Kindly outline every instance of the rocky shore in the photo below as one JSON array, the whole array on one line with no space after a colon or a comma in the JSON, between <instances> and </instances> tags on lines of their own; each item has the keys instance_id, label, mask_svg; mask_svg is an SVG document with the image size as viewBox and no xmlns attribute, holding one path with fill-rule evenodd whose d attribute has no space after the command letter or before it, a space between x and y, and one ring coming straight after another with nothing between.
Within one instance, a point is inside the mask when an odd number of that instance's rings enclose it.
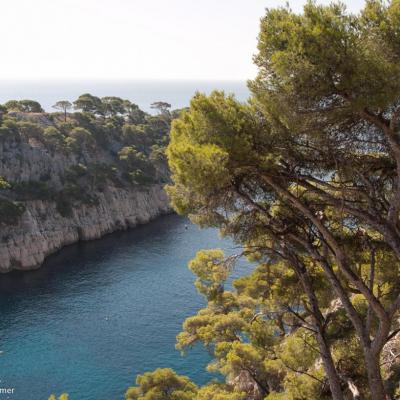
<instances>
[{"instance_id":1,"label":"rocky shore","mask_svg":"<svg viewBox=\"0 0 400 400\"><path fill-rule=\"evenodd\" d=\"M109 233L134 227L138 224L142 224L170 211L168 199L161 185L154 185L143 189L130 190L111 187L104 192L98 194L98 204L89 206L83 204L78 208L74 208L71 217L63 217L57 212L55 202L39 201L30 201L25 204L26 208L19 224L15 226L9 226L1 231L0 252L0 272L7 272L13 269L20 269L27 270L39 267L47 256L66 246L82 240L88 240L97 239Z\"/></svg>"}]
</instances>

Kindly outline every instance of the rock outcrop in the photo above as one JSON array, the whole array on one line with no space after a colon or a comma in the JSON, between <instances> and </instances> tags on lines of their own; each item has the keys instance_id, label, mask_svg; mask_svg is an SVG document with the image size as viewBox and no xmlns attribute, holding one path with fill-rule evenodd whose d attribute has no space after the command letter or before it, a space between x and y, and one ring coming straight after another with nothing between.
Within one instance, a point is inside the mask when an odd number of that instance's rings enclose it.
<instances>
[{"instance_id":1,"label":"rock outcrop","mask_svg":"<svg viewBox=\"0 0 400 400\"><path fill-rule=\"evenodd\" d=\"M128 124L121 115L114 125L107 119L88 114L74 113L65 124L56 114L11 112L5 116L0 116L0 272L7 272L14 269L31 269L39 267L47 256L67 245L83 240L97 239L109 233L143 224L160 215L170 211L169 201L163 187L169 175L164 156L157 158L154 154L165 144L169 129L164 122L159 125L156 117L149 117L137 127ZM126 125L134 134L126 136L120 124ZM73 136L74 130L81 129L80 134L85 133L84 137ZM80 127L82 122L89 130ZM119 152L126 149L122 157ZM133 143L138 140L138 147Z\"/></svg>"},{"instance_id":2,"label":"rock outcrop","mask_svg":"<svg viewBox=\"0 0 400 400\"><path fill-rule=\"evenodd\" d=\"M63 217L57 212L55 203L40 200L25 202L26 209L19 224L15 226L8 226L1 230L0 251L0 272L7 272L13 269L31 269L39 267L43 262L45 257L67 245L83 240L97 239L109 233L133 227L147 222L162 214L169 212L170 208L166 194L160 184L141 189L130 190L111 187L104 192L98 194L98 204L89 206L83 204L73 209L71 217Z\"/></svg>"}]
</instances>

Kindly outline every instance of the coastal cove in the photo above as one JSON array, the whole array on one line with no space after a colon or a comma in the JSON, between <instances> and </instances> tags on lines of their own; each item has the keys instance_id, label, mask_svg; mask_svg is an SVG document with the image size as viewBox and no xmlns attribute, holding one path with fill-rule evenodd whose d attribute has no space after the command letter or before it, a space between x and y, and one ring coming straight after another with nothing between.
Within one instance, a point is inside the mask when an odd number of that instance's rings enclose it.
<instances>
[{"instance_id":1,"label":"coastal cove","mask_svg":"<svg viewBox=\"0 0 400 400\"><path fill-rule=\"evenodd\" d=\"M125 389L133 383L136 375L158 367L170 367L201 384L214 377L204 371L210 355L202 348L194 348L184 358L174 347L176 334L180 332L182 321L204 305L203 299L197 294L193 284L194 276L185 266L199 249L220 247L230 254L237 251L229 240L221 240L216 229L201 230L178 215L165 215L147 224L128 231L114 233L96 241L84 242L69 246L48 258L40 270L23 272L16 271L0 276L0 304L2 317L0 322L1 346L0 367L2 384L16 389L13 399L41 399L52 393L69 392L71 399L87 400L94 399L122 399ZM233 276L239 276L249 268L244 264L236 268Z\"/></svg>"},{"instance_id":2,"label":"coastal cove","mask_svg":"<svg viewBox=\"0 0 400 400\"><path fill-rule=\"evenodd\" d=\"M295 0L290 3L230 0L193 2L152 0L144 1L16 0L2 4L3 36L0 95L0 400L400 400L400 0Z\"/></svg>"}]
</instances>

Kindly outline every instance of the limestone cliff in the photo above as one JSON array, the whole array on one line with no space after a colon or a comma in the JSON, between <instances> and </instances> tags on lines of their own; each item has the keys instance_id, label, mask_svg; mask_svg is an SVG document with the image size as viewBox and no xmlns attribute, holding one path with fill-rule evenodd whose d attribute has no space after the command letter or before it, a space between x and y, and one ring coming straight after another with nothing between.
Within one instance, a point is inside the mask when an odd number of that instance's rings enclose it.
<instances>
[{"instance_id":1,"label":"limestone cliff","mask_svg":"<svg viewBox=\"0 0 400 400\"><path fill-rule=\"evenodd\" d=\"M129 190L111 187L102 193L98 194L98 204L94 206L82 205L74 208L70 217L63 217L57 212L55 203L40 200L25 202L26 209L17 226L9 226L1 231L0 252L0 272L7 272L13 269L31 269L40 266L43 262L45 257L67 245L83 240L97 239L107 234L115 231L129 228L146 222L170 210L168 199L161 185L155 185L142 189Z\"/></svg>"},{"instance_id":2,"label":"limestone cliff","mask_svg":"<svg viewBox=\"0 0 400 400\"><path fill-rule=\"evenodd\" d=\"M169 176L163 149L168 140L169 122L164 115L158 117L142 114L137 121L137 109L131 105L124 115L119 108L117 113L105 116L86 112L70 114L65 122L58 114L10 112L0 116L0 272L7 272L13 269L30 269L39 267L47 256L65 246L81 240L97 239L106 234L141 224L171 210L163 187ZM133 117L130 113L132 106L135 113Z\"/></svg>"}]
</instances>

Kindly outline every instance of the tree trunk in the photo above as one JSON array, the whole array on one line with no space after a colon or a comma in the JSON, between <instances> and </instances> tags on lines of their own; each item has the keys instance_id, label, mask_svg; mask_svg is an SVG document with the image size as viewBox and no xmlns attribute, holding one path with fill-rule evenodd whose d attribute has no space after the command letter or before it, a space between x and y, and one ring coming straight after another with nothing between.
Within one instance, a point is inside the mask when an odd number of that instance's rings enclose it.
<instances>
[{"instance_id":1,"label":"tree trunk","mask_svg":"<svg viewBox=\"0 0 400 400\"><path fill-rule=\"evenodd\" d=\"M323 315L319 307L318 300L315 294L311 279L310 278L306 266L300 262L296 256L286 253L295 271L306 294L311 307L312 317L314 321L314 327L316 331L316 336L323 363L324 369L327 376L333 400L344 400L343 393L341 387L341 381L332 357L331 350L325 336L325 330L324 326L325 320Z\"/></svg>"},{"instance_id":2,"label":"tree trunk","mask_svg":"<svg viewBox=\"0 0 400 400\"><path fill-rule=\"evenodd\" d=\"M325 372L328 378L330 388L333 400L344 400L343 392L342 392L340 379L333 361L330 349L323 334L320 332L317 333L317 339L321 353L322 358Z\"/></svg>"},{"instance_id":3,"label":"tree trunk","mask_svg":"<svg viewBox=\"0 0 400 400\"><path fill-rule=\"evenodd\" d=\"M364 349L364 355L368 377L368 379L371 395L371 400L387 400L387 398L380 369L379 360L379 356L375 356L368 350Z\"/></svg>"},{"instance_id":4,"label":"tree trunk","mask_svg":"<svg viewBox=\"0 0 400 400\"><path fill-rule=\"evenodd\" d=\"M320 264L323 269L328 280L341 301L352 323L359 338L364 354L364 359L368 377L368 381L371 393L371 400L386 400L386 396L382 377L380 372L379 357L381 351L384 344L383 338L387 337L387 327L377 334L382 338L379 343L375 341L375 349L371 350L371 343L368 332L366 330L360 317L356 311L336 275L326 259L320 255L315 253L311 248L306 248L311 256L313 256L315 260L320 262ZM302 242L299 238L297 241Z\"/></svg>"}]
</instances>

